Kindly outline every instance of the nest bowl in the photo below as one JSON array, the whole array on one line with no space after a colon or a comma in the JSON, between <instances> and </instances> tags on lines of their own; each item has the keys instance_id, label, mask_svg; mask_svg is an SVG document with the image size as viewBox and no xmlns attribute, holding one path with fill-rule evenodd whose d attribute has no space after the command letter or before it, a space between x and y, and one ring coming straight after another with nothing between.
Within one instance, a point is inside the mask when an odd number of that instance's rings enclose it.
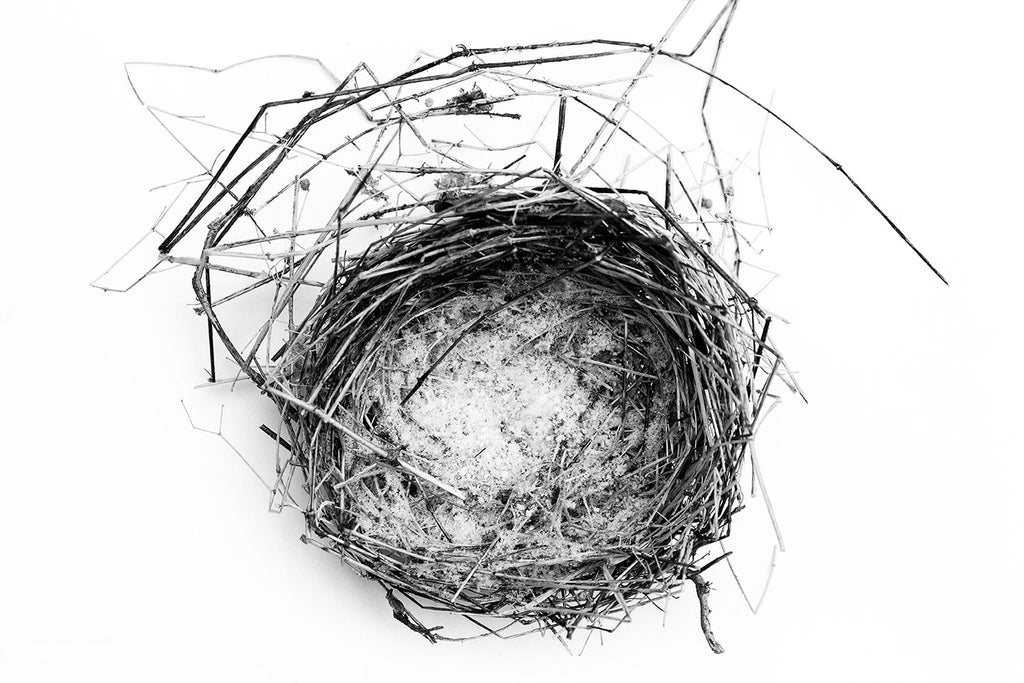
<instances>
[{"instance_id":1,"label":"nest bowl","mask_svg":"<svg viewBox=\"0 0 1024 683\"><path fill-rule=\"evenodd\" d=\"M355 258L339 259L335 276L324 286L303 326L305 333L266 380L267 393L280 404L293 456L302 465L310 496L306 539L385 587L395 617L432 641L450 638L425 615L434 610L464 615L483 634L513 635L542 629L567 637L580 628L614 629L637 606L674 595L689 581L697 588L705 636L713 649L719 649L708 624L707 548L726 537L741 502L739 471L768 386L778 364L765 344L767 317L699 242L668 214L597 189L575 187L554 178L527 192L467 184L439 199L430 218L399 227ZM606 505L629 498L635 503L609 533L608 525L571 525L571 511L562 518L573 531L565 543L552 542L551 512L560 505L558 478L534 478L518 491L542 503L528 516L512 514L508 492L497 497L506 514L438 476L434 462L417 456L383 418L422 398L423 388L464 341L522 303L560 289L624 328L623 353L604 364L606 386L649 427L658 404L665 419L636 438L612 440L589 468L618 457L620 474L602 488ZM382 390L393 356L388 352L405 331L417 330L455 297L474 297L479 305L439 337L417 370L406 372L397 392ZM474 542L452 537L438 519L454 515L485 517L491 528ZM430 515L438 525L422 533L394 533L388 515L410 515ZM627 354L631 326L636 349Z\"/></svg>"}]
</instances>

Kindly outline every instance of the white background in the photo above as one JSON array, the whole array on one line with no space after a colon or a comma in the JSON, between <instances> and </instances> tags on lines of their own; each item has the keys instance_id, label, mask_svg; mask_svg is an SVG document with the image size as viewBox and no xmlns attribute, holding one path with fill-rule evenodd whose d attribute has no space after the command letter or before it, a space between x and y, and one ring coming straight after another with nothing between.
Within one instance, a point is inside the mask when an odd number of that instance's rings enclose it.
<instances>
[{"instance_id":1,"label":"white background","mask_svg":"<svg viewBox=\"0 0 1024 683\"><path fill-rule=\"evenodd\" d=\"M340 73L364 58L381 74L395 73L419 46L441 53L456 43L483 45L588 37L654 40L681 3L436 0L432 2L180 2L27 2L5 7L2 32L3 234L0 310L2 501L0 512L0 681L73 681L608 680L1021 680L1022 586L1021 311L1021 125L1019 40L1024 14L1011 3L868 0L852 3L788 0L741 3L719 73L766 100L842 162L948 276L951 287L940 284L826 166L806 152L789 152L767 162L775 232L768 245L783 275L761 299L793 322L775 336L811 397L808 405L789 399L764 428L758 447L787 542L763 609L752 617L726 577L717 577L712 618L727 654L714 657L701 639L692 593L672 603L665 621L656 609L641 610L636 621L573 658L548 638L431 646L392 619L379 590L299 541L300 517L265 513L267 495L226 446L189 428L179 401L201 401L191 387L203 381L203 321L190 312L187 272L175 272L128 295L102 294L86 285L156 214L147 189L168 180L167 167L182 157L131 96L120 64L134 59L216 66L270 53L314 54Z\"/></svg>"}]
</instances>

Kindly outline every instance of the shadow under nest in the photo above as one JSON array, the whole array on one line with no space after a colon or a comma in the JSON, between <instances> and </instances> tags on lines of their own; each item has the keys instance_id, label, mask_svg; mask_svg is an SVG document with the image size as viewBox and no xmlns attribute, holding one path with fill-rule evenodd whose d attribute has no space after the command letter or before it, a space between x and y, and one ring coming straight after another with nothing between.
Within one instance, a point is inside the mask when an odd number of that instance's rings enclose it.
<instances>
[{"instance_id":1,"label":"shadow under nest","mask_svg":"<svg viewBox=\"0 0 1024 683\"><path fill-rule=\"evenodd\" d=\"M355 258L340 259L303 325L304 332L263 386L281 408L293 458L303 470L310 497L305 541L341 557L345 563L384 586L396 618L431 641L450 639L424 617L433 609L463 615L485 635L511 636L541 630L569 638L578 628L614 630L636 606L677 594L691 581L701 604L701 625L711 648L719 651L708 621L709 584L701 573L713 563L706 548L729 535L732 516L742 507L739 472L756 419L781 361L766 344L768 318L699 242L662 209L554 180L533 190L492 189L458 195L436 206L432 218L399 228ZM595 362L603 379L591 386L592 401L604 400L623 414L600 449L593 449L594 430L573 444L591 452L575 468L537 469L487 498L440 478L441 466L409 448L393 420L416 402L443 401L443 390L424 395L471 337L496 329L516 340L514 321L546 306L572 313L571 306L582 306L611 329L622 329L621 350ZM432 334L435 341L416 368L394 368L396 342L409 334ZM614 460L618 469L599 487L568 501L566 471L585 478ZM455 538L448 528L458 516L487 520L477 538ZM438 316L458 298L475 304L445 330L436 330ZM592 522L610 517L593 508L620 510L614 524ZM394 514L404 515L412 532L395 531Z\"/></svg>"}]
</instances>

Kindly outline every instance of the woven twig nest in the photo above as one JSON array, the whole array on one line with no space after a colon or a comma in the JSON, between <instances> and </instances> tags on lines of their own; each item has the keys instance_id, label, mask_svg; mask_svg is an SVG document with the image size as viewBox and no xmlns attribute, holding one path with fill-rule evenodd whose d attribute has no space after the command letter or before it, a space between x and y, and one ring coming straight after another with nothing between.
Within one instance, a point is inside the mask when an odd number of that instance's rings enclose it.
<instances>
[{"instance_id":1,"label":"woven twig nest","mask_svg":"<svg viewBox=\"0 0 1024 683\"><path fill-rule=\"evenodd\" d=\"M808 144L855 189L938 276L938 272L841 166L774 113L713 73L736 2L727 0L708 27L695 26L689 51L665 49L688 4L658 43L591 40L479 49L461 47L440 59L420 54L406 72L383 82L363 63L339 80L316 60L282 57L317 67L320 86L264 103L229 150L189 151L193 159L218 159L176 226L159 234L162 262L194 267L193 288L208 325L211 381L216 381L218 338L240 378L249 380L276 403L281 421L260 428L278 444L272 509L301 509L308 525L304 538L383 586L395 618L432 641L460 639L433 610L465 616L475 635L511 636L538 630L569 638L578 629L614 630L638 606L677 594L691 582L700 601L700 623L711 649L721 651L709 628L707 568L729 555L720 546L741 506L740 469L750 453L754 482L765 492L751 445L773 381L790 377L767 335L771 320L740 284L740 264L768 215L737 219L738 188L761 188L760 168L715 148L706 111L713 84L731 93ZM655 115L674 129L668 137L639 114L635 97L655 66L677 68L668 90L655 92ZM208 118L152 105L132 87L159 121L233 130ZM190 193L198 179L186 179L172 202ZM255 65L255 61L207 72L221 74Z\"/></svg>"},{"instance_id":2,"label":"woven twig nest","mask_svg":"<svg viewBox=\"0 0 1024 683\"><path fill-rule=\"evenodd\" d=\"M477 618L491 617L568 634L583 626L611 627L635 606L673 594L689 579L705 599L707 587L695 559L702 548L725 537L740 502L738 471L772 372L756 371L771 353L762 343L766 320L755 303L669 215L555 179L530 192L467 188L424 222L399 229L357 257L340 263L336 277L324 286L303 327L308 331L266 383L283 410L293 451L301 456L312 497L308 519L310 540L387 587L398 617L433 640L439 635L399 605L394 590L424 605ZM580 475L564 464L580 455L532 448L535 463L495 496L482 500L441 479L439 464L418 456L384 424L414 397L468 337L505 315L503 326L537 312L528 306L509 315L509 310L560 288L621 330L622 352L601 364L603 392L622 397L613 408L634 414L633 437L623 436L625 419L590 460L590 471L615 463L617 475L594 496L619 512L616 522L593 523L595 501L566 500L567 480ZM457 297L480 303L419 357L421 373L394 367L394 346L405 330L423 334L422 321ZM462 518L484 532L478 539L454 538L446 527ZM387 376L405 376L404 394L384 391ZM584 451L591 445L596 431L582 437ZM431 400L443 401L443 385ZM632 506L620 505L627 492Z\"/></svg>"},{"instance_id":3,"label":"woven twig nest","mask_svg":"<svg viewBox=\"0 0 1024 683\"><path fill-rule=\"evenodd\" d=\"M420 55L407 72L382 82L363 64L328 88L266 103L210 173L209 180L159 246L164 262L194 267L193 288L210 332L211 381L216 379L217 338L242 378L250 380L280 409L280 424L261 426L279 448L272 507L301 509L308 525L304 538L383 586L396 618L431 640L460 638L435 611L464 615L477 635L511 636L540 629L566 638L580 628L615 629L636 606L677 594L691 582L700 601L701 624L711 648L721 650L710 632L706 569L728 555L720 545L742 505L738 478L774 380L789 377L768 336L770 319L740 284L740 258L768 217L736 218L737 187L760 187L760 171L742 160L728 167L711 139L705 109L713 83L720 85L803 139L799 132L713 73L733 4L729 2L686 53L656 44L595 40L455 51L441 59ZM700 105L660 112L681 128L673 143L637 113L635 95L655 64L678 68L679 82L698 86L687 100ZM195 124L197 118L152 107L150 112Z\"/></svg>"},{"instance_id":4,"label":"woven twig nest","mask_svg":"<svg viewBox=\"0 0 1024 683\"><path fill-rule=\"evenodd\" d=\"M768 318L722 264L711 232L720 225L737 241L729 213L710 214L711 198L691 196L673 164L670 147L663 158L615 119L590 106L580 87L560 86L557 119L550 118L552 85L533 67L595 58L589 55L531 56L554 45L523 48L531 57L494 65L494 79L512 88L511 68L549 90L495 98L464 74L487 77L490 67L468 49L381 85L357 86L352 77L328 97L311 94L263 107L302 105L310 110L272 146L242 167L244 135L221 167L239 169L228 183L217 176L160 247L168 253L217 205L224 211L208 224L199 259L165 256L168 261L196 266L193 282L200 309L217 335L238 367L278 404L283 419L276 430L263 426L289 455L278 465L275 501L305 510L306 539L385 587L395 617L431 640L462 639L435 626L419 607L465 615L481 634L516 635L539 629L567 637L579 628L615 629L635 606L677 594L688 581L696 587L706 639L718 651L708 623L706 567L724 556L706 549L728 535L733 514L740 508L739 470L779 359L767 345ZM516 169L528 155L501 161L524 145L459 151L481 157L475 168L440 149L426 128L480 118L500 122L507 136L551 120L556 135L551 168ZM644 189L585 183L618 139L661 163L665 197L660 202ZM313 177L342 169L351 181L323 229L301 230L299 216L321 181ZM252 332L229 332L229 307L275 285L270 317ZM571 170L564 159L573 104L602 124ZM310 156L312 140L347 140L275 189L298 148ZM388 230L352 256L342 251L342 240L365 228ZM443 382L463 382L468 362L509 376L446 389ZM327 126L355 106L370 117L361 133ZM510 346L487 360L459 355L472 343ZM424 424L423 413L453 412L452 393L462 398L461 419ZM265 222L279 219L289 194L292 229L268 235ZM416 165L405 130L440 161ZM220 281L243 276L252 282L215 297L213 275ZM335 160L342 151L370 158L349 169ZM475 66L448 73L432 73L464 56ZM227 265L234 257L267 264L263 271ZM548 383L553 391L525 401L523 390ZM430 94L394 99L410 83ZM672 204L673 193L695 216L685 219ZM249 222L256 236L227 241ZM421 115L407 115L409 99L424 103ZM470 405L474 391L487 393L491 403ZM717 182L727 207L733 189ZM355 142L373 133L368 153ZM473 432L483 421L490 439Z\"/></svg>"}]
</instances>

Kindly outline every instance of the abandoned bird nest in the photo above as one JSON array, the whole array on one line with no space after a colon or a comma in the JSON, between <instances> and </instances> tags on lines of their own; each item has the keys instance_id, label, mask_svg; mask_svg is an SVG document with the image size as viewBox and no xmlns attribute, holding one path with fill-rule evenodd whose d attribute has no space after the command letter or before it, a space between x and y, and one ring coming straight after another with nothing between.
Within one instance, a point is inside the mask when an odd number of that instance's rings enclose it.
<instances>
[{"instance_id":1,"label":"abandoned bird nest","mask_svg":"<svg viewBox=\"0 0 1024 683\"><path fill-rule=\"evenodd\" d=\"M768 334L771 319L740 283L740 256L768 216L741 222L733 213L743 178L759 186L761 172L742 162L726 167L710 135L705 109L713 84L719 84L810 145L791 125L713 73L736 2L730 0L696 33L689 51L669 51L665 45L690 3L657 44L595 40L455 51L441 58L419 55L407 72L383 82L364 63L340 80L315 61L329 85L265 103L228 151L202 177L183 182L178 197L202 187L169 233L157 231L161 264L194 267L192 285L208 327L211 381L216 381L217 340L237 368L234 380L248 379L276 403L280 424L260 426L278 447L272 508L302 510L308 527L304 538L383 586L395 618L432 641L463 639L437 626L441 611L465 616L475 635L513 636L540 630L564 639L580 629L615 630L639 606L678 594L692 584L700 604L700 623L711 649L721 650L710 629L706 569L728 555L720 546L742 504L739 477L774 380L790 377ZM678 69L673 85L695 85L688 125L673 142L635 112L635 93L655 62ZM215 126L210 120L150 105L134 79L136 94L162 124ZM837 162L813 148L867 198ZM671 111L672 122L684 122L684 110ZM754 460L752 479L763 486Z\"/></svg>"},{"instance_id":2,"label":"abandoned bird nest","mask_svg":"<svg viewBox=\"0 0 1024 683\"><path fill-rule=\"evenodd\" d=\"M426 127L471 118L535 124L540 113L533 90L496 97L464 77L488 75L481 51L464 50L385 83L359 87L352 74L328 97L304 94L307 115L246 167L237 158L253 127L236 144L203 194L160 245L166 261L195 266L194 290L211 329L211 374L215 333L239 368L279 405L282 420L276 428L262 426L288 456L278 464L275 498L306 513L306 542L318 546L383 586L395 617L432 641L453 638L424 616L435 610L463 615L483 633L505 637L540 630L568 638L578 629L612 630L629 619L632 608L674 595L693 584L700 603L700 622L711 649L721 650L710 630L706 568L725 556L710 547L726 537L741 502L739 472L770 384L783 368L767 340L769 319L718 258L711 231L724 222L704 190L693 197L672 160L674 146L657 153L620 120L629 107L619 98L608 115L591 106L582 89L543 82L534 66L595 59L572 43L501 50L543 54L499 63L505 88L515 84L507 72L517 66L531 84L546 83L543 102L556 95L557 118L548 105L539 121L554 126L554 147L510 145L517 157L504 163L505 148L466 149L441 151ZM315 133L352 108L373 113L373 96L383 100L360 133L345 132L334 154L372 134L369 158L344 170L352 181L324 229L302 230L297 218L332 154L324 154L275 191L272 182ZM600 158L623 141L662 165L663 199L644 190L602 182ZM273 284L272 314L250 340L229 331L227 306ZM566 121L578 107L600 127L574 165L566 158L572 132ZM218 204L224 212L208 224L199 259L170 253ZM291 194L292 229L268 234L261 226ZM226 264L255 244L268 265L261 274ZM365 228L388 230L352 256L342 251L342 242ZM241 275L252 282L215 297L213 275L222 283ZM414 140L433 152L433 163L407 163ZM539 149L550 156L548 169L521 167ZM474 65L448 74L432 73L461 57ZM256 228L255 237L226 239L247 222ZM425 89L419 95L398 95L410 83ZM727 205L732 191L719 181L720 200ZM288 317L273 349L275 324ZM624 52L641 55L652 48L638 45ZM410 113L410 100L422 103L422 113ZM301 480L305 502L291 489Z\"/></svg>"},{"instance_id":3,"label":"abandoned bird nest","mask_svg":"<svg viewBox=\"0 0 1024 683\"><path fill-rule=\"evenodd\" d=\"M689 579L705 600L708 588L695 559L699 550L725 537L740 502L738 471L773 369L758 375L760 364L778 365L762 339L767 320L756 305L686 232L672 227L673 219L604 194L554 183L531 193L492 191L464 195L425 226L398 231L339 268L337 279L325 288L304 325L310 333L291 347L279 370L294 399L268 382L269 393L280 398L292 449L302 455L313 492L308 523L317 543L391 589L437 608L471 616L494 616L562 632L623 618L632 606L673 594ZM441 473L444 464L421 457L387 424L423 395L432 377L445 374L444 362L465 347L471 335L501 322L510 345L493 358L508 364L520 348L546 335L568 337L568 332L545 328L516 336L516 319L542 319L544 305L556 311L564 328L590 310L618 339L598 346L607 355L577 372L599 371L586 401L588 424L575 443L527 443L527 468L498 478L496 495L467 494ZM467 302L451 327L411 356L420 364L395 368L400 337L436 334L436 313L458 299ZM443 402L454 389L439 381L426 405ZM466 443L460 455L479 460L488 457ZM476 538L450 530L460 523L473 525ZM432 639L436 634L408 617L408 623ZM590 407L607 394L603 412ZM397 374L402 380L389 384L380 378ZM607 469L602 486L591 480ZM445 440L443 430L425 437ZM581 477L589 486L572 486Z\"/></svg>"}]
</instances>

